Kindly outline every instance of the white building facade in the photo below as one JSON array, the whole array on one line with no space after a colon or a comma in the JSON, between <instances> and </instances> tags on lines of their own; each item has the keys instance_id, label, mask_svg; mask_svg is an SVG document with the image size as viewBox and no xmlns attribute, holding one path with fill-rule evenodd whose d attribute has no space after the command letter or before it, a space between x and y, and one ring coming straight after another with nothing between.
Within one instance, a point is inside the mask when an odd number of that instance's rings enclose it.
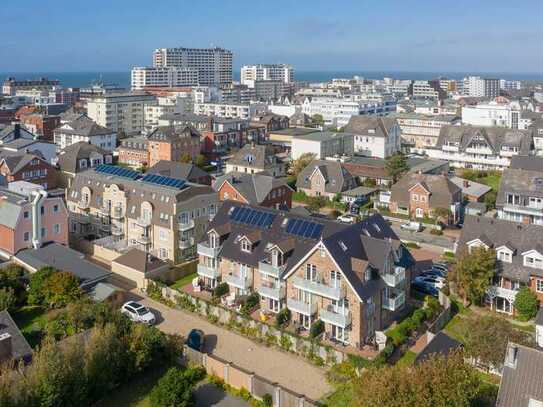
<instances>
[{"instance_id":1,"label":"white building facade","mask_svg":"<svg viewBox=\"0 0 543 407\"><path fill-rule=\"evenodd\" d=\"M492 126L505 127L515 129L521 128L519 125L521 114L519 107L509 103L498 103L494 101L486 104L468 105L462 107L462 123L478 126Z\"/></svg>"},{"instance_id":2,"label":"white building facade","mask_svg":"<svg viewBox=\"0 0 543 407\"><path fill-rule=\"evenodd\" d=\"M259 64L257 65L245 65L241 67L241 71L240 82L242 85L246 85L250 87L254 87L254 82L261 80L272 80L281 81L285 83L292 83L294 80L294 70L291 65L283 64Z\"/></svg>"},{"instance_id":3,"label":"white building facade","mask_svg":"<svg viewBox=\"0 0 543 407\"><path fill-rule=\"evenodd\" d=\"M250 119L256 116L267 114L267 105L263 103L236 104L214 103L194 103L194 114L201 115L222 117L246 119Z\"/></svg>"},{"instance_id":4,"label":"white building facade","mask_svg":"<svg viewBox=\"0 0 543 407\"><path fill-rule=\"evenodd\" d=\"M132 90L142 90L148 87L174 87L193 86L198 85L199 81L198 71L196 69L188 68L179 68L173 67L169 68L157 67L134 67L131 72L131 86Z\"/></svg>"}]
</instances>

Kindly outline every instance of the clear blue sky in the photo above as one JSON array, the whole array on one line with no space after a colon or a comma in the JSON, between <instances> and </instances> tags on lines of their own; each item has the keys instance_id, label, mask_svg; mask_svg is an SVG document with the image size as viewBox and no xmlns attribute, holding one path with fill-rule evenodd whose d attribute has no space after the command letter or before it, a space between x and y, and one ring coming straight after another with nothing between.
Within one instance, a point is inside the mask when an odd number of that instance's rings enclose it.
<instances>
[{"instance_id":1,"label":"clear blue sky","mask_svg":"<svg viewBox=\"0 0 543 407\"><path fill-rule=\"evenodd\" d=\"M192 47L222 46L234 51L234 68L246 63L279 62L291 63L299 70L346 70L526 72L537 73L543 71L543 1L459 0L452 1L402 0L397 1L373 0L334 1L304 0L233 1L225 0L69 0L0 0L0 72L27 71L122 71L136 65L150 65L152 49L159 47L187 46Z\"/></svg>"}]
</instances>

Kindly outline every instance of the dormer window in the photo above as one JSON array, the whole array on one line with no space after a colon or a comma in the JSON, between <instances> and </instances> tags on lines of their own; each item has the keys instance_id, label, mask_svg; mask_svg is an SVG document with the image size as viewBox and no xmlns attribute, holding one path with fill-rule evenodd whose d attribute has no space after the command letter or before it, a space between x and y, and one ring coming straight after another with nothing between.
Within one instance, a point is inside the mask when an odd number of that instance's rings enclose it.
<instances>
[{"instance_id":1,"label":"dormer window","mask_svg":"<svg viewBox=\"0 0 543 407\"><path fill-rule=\"evenodd\" d=\"M531 256L525 256L524 259L524 265L528 267L534 268L543 269L543 259Z\"/></svg>"},{"instance_id":2,"label":"dormer window","mask_svg":"<svg viewBox=\"0 0 543 407\"><path fill-rule=\"evenodd\" d=\"M209 244L210 248L214 248L218 247L218 236L214 233L210 233L209 236Z\"/></svg>"},{"instance_id":3,"label":"dormer window","mask_svg":"<svg viewBox=\"0 0 543 407\"><path fill-rule=\"evenodd\" d=\"M245 252L250 253L251 251L251 246L250 242L246 239L242 239L241 242L241 250Z\"/></svg>"}]
</instances>

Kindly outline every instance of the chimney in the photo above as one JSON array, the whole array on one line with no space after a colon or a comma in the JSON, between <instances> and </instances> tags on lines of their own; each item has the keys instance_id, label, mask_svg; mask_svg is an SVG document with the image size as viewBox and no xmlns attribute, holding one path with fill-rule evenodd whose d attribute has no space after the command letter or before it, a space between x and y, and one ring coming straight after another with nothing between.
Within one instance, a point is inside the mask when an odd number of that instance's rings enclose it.
<instances>
[{"instance_id":1,"label":"chimney","mask_svg":"<svg viewBox=\"0 0 543 407\"><path fill-rule=\"evenodd\" d=\"M518 356L518 345L511 343L508 344L505 360L505 365L512 368L516 368L516 364Z\"/></svg>"},{"instance_id":2,"label":"chimney","mask_svg":"<svg viewBox=\"0 0 543 407\"><path fill-rule=\"evenodd\" d=\"M10 360L12 357L12 338L10 334L6 332L0 335L0 362L4 362Z\"/></svg>"}]
</instances>

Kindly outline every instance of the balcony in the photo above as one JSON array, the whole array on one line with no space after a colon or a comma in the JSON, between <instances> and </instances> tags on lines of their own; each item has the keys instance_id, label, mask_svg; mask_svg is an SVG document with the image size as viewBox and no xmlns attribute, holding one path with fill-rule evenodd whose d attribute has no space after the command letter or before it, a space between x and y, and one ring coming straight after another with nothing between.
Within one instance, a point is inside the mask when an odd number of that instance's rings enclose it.
<instances>
[{"instance_id":1,"label":"balcony","mask_svg":"<svg viewBox=\"0 0 543 407\"><path fill-rule=\"evenodd\" d=\"M396 311L398 310L404 305L405 301L405 293L401 292L397 294L391 294L391 296L383 300L383 308L384 308L391 311Z\"/></svg>"},{"instance_id":2,"label":"balcony","mask_svg":"<svg viewBox=\"0 0 543 407\"><path fill-rule=\"evenodd\" d=\"M151 242L151 238L147 235L143 235L143 234L136 237L136 241L141 244L146 245L150 244Z\"/></svg>"},{"instance_id":3,"label":"balcony","mask_svg":"<svg viewBox=\"0 0 543 407\"><path fill-rule=\"evenodd\" d=\"M111 230L111 224L100 224L99 229L103 232L110 232Z\"/></svg>"},{"instance_id":4,"label":"balcony","mask_svg":"<svg viewBox=\"0 0 543 407\"><path fill-rule=\"evenodd\" d=\"M216 258L218 255L221 248L220 246L218 247L212 248L210 247L208 242L204 242L202 243L198 243L197 248L197 253L204 256L209 257Z\"/></svg>"},{"instance_id":5,"label":"balcony","mask_svg":"<svg viewBox=\"0 0 543 407\"><path fill-rule=\"evenodd\" d=\"M515 301L518 290L509 289L496 286L490 286L487 291L487 295L492 299L496 297L499 297L507 299L511 302Z\"/></svg>"},{"instance_id":6,"label":"balcony","mask_svg":"<svg viewBox=\"0 0 543 407\"><path fill-rule=\"evenodd\" d=\"M352 320L351 315L349 309L335 308L331 305L329 305L325 308L320 310L319 315L320 319L324 322L327 323L344 328L350 325Z\"/></svg>"},{"instance_id":7,"label":"balcony","mask_svg":"<svg viewBox=\"0 0 543 407\"><path fill-rule=\"evenodd\" d=\"M503 211L508 212L518 213L527 215L531 215L542 216L543 214L543 208L539 208L532 206L528 206L509 204L505 204L503 208Z\"/></svg>"},{"instance_id":8,"label":"balcony","mask_svg":"<svg viewBox=\"0 0 543 407\"><path fill-rule=\"evenodd\" d=\"M405 268L401 267L395 267L393 273L387 273L382 276L384 281L388 286L395 287L397 286L405 280Z\"/></svg>"},{"instance_id":9,"label":"balcony","mask_svg":"<svg viewBox=\"0 0 543 407\"><path fill-rule=\"evenodd\" d=\"M345 296L345 290L341 287L334 287L317 281L313 281L306 279L298 277L293 277L293 284L295 288L305 291L334 300L339 300Z\"/></svg>"},{"instance_id":10,"label":"balcony","mask_svg":"<svg viewBox=\"0 0 543 407\"><path fill-rule=\"evenodd\" d=\"M90 202L87 200L80 200L78 203L78 208L84 210L88 210L90 207Z\"/></svg>"},{"instance_id":11,"label":"balcony","mask_svg":"<svg viewBox=\"0 0 543 407\"><path fill-rule=\"evenodd\" d=\"M279 301L284 298L286 294L286 290L284 284L268 281L262 281L261 285L257 290L262 297L269 298Z\"/></svg>"},{"instance_id":12,"label":"balcony","mask_svg":"<svg viewBox=\"0 0 543 407\"><path fill-rule=\"evenodd\" d=\"M220 277L220 273L218 269L216 268L209 267L202 264L198 264L197 267L197 274L200 276L205 278L216 279Z\"/></svg>"},{"instance_id":13,"label":"balcony","mask_svg":"<svg viewBox=\"0 0 543 407\"><path fill-rule=\"evenodd\" d=\"M70 215L75 222L86 225L90 223L90 219L89 215L84 214L72 213L74 214L70 214Z\"/></svg>"},{"instance_id":14,"label":"balcony","mask_svg":"<svg viewBox=\"0 0 543 407\"><path fill-rule=\"evenodd\" d=\"M124 216L123 208L121 207L113 207L111 211L111 217L115 219L122 219Z\"/></svg>"},{"instance_id":15,"label":"balcony","mask_svg":"<svg viewBox=\"0 0 543 407\"><path fill-rule=\"evenodd\" d=\"M252 278L249 276L243 276L234 274L230 274L225 277L225 281L227 284L243 290L246 290L252 287Z\"/></svg>"},{"instance_id":16,"label":"balcony","mask_svg":"<svg viewBox=\"0 0 543 407\"><path fill-rule=\"evenodd\" d=\"M266 274L272 276L276 278L279 278L284 270L285 270L285 266L275 266L270 263L266 261L262 261L258 263L258 268L261 273Z\"/></svg>"},{"instance_id":17,"label":"balcony","mask_svg":"<svg viewBox=\"0 0 543 407\"><path fill-rule=\"evenodd\" d=\"M146 228L150 226L151 224L151 219L146 217L138 217L136 221L137 225L138 225L141 227Z\"/></svg>"},{"instance_id":18,"label":"balcony","mask_svg":"<svg viewBox=\"0 0 543 407\"><path fill-rule=\"evenodd\" d=\"M193 237L189 237L181 240L179 240L179 248L182 249L187 249L193 246L194 246L194 239Z\"/></svg>"},{"instance_id":19,"label":"balcony","mask_svg":"<svg viewBox=\"0 0 543 407\"><path fill-rule=\"evenodd\" d=\"M123 229L122 227L116 225L112 225L111 227L111 231L112 235L117 236L123 235L124 234Z\"/></svg>"},{"instance_id":20,"label":"balcony","mask_svg":"<svg viewBox=\"0 0 543 407\"><path fill-rule=\"evenodd\" d=\"M190 230L194 228L195 224L193 219L191 219L184 222L179 222L178 230L182 232L185 231Z\"/></svg>"},{"instance_id":21,"label":"balcony","mask_svg":"<svg viewBox=\"0 0 543 407\"><path fill-rule=\"evenodd\" d=\"M111 210L109 206L103 206L98 209L99 213L105 216L109 216Z\"/></svg>"},{"instance_id":22,"label":"balcony","mask_svg":"<svg viewBox=\"0 0 543 407\"><path fill-rule=\"evenodd\" d=\"M310 303L306 303L302 301L292 298L287 298L287 306L291 311L296 312L300 314L310 316L316 313L317 307L314 302Z\"/></svg>"}]
</instances>

